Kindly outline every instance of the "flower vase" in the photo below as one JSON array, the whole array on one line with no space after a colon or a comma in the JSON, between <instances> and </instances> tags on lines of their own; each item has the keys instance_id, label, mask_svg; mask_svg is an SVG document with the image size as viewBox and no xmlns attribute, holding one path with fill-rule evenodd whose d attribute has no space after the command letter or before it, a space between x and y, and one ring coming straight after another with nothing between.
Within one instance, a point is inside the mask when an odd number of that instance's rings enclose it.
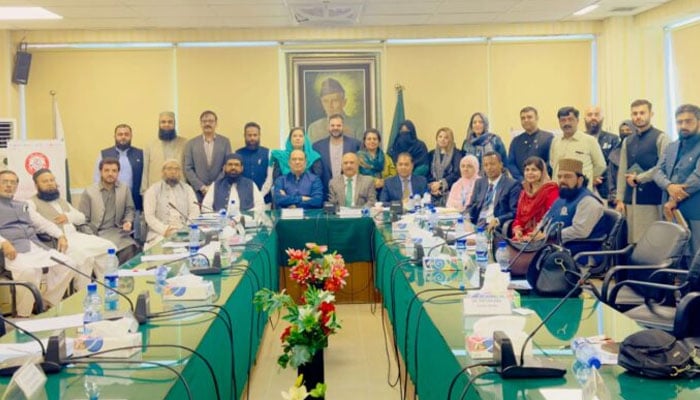
<instances>
[{"instance_id":1,"label":"flower vase","mask_svg":"<svg viewBox=\"0 0 700 400\"><path fill-rule=\"evenodd\" d=\"M303 385L310 391L314 389L318 383L324 383L325 380L324 375L324 353L323 349L317 350L317 351L308 362L298 366L298 373L299 375L303 374ZM324 399L324 396L318 399Z\"/></svg>"}]
</instances>

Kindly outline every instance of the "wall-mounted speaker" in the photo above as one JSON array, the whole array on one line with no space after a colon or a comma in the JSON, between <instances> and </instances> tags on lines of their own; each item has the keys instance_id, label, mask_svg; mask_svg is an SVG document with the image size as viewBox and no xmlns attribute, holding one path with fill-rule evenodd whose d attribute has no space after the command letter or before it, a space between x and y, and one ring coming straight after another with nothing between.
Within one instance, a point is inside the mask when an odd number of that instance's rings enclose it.
<instances>
[{"instance_id":1,"label":"wall-mounted speaker","mask_svg":"<svg viewBox=\"0 0 700 400\"><path fill-rule=\"evenodd\" d=\"M15 56L14 68L13 73L12 82L16 84L22 84L26 85L28 81L29 74L32 56L30 53L23 51L18 51Z\"/></svg>"}]
</instances>

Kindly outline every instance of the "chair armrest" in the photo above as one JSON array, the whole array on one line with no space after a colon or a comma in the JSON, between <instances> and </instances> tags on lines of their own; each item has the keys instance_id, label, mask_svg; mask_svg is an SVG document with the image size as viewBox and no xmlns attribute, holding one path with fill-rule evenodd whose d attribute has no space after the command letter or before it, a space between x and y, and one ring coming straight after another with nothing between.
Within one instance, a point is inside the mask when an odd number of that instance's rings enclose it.
<instances>
[{"instance_id":1,"label":"chair armrest","mask_svg":"<svg viewBox=\"0 0 700 400\"><path fill-rule=\"evenodd\" d=\"M674 324L674 335L678 339L682 339L690 336L693 337L698 336L697 320L693 318L697 313L698 304L700 301L700 292L690 292L683 297L677 306Z\"/></svg>"},{"instance_id":2,"label":"chair armrest","mask_svg":"<svg viewBox=\"0 0 700 400\"><path fill-rule=\"evenodd\" d=\"M578 261L579 258L591 256L619 255L628 254L634 248L635 244L629 244L624 248L617 250L610 250L590 251L586 251L577 253L574 257L574 261ZM568 244L574 242L579 242L578 240L576 241L565 242Z\"/></svg>"},{"instance_id":3,"label":"chair armrest","mask_svg":"<svg viewBox=\"0 0 700 400\"><path fill-rule=\"evenodd\" d=\"M582 239L576 239L565 242L568 244L572 243L576 244L595 243L600 243L604 242L607 238L608 237L604 235L604 236L595 237Z\"/></svg>"},{"instance_id":4,"label":"chair armrest","mask_svg":"<svg viewBox=\"0 0 700 400\"><path fill-rule=\"evenodd\" d=\"M610 300L612 305L616 299L618 293L623 287L627 286L634 287L638 287L662 290L672 292L677 291L683 289L685 285L678 286L674 285L651 282L632 280L627 280L616 283L613 287L610 292Z\"/></svg>"},{"instance_id":5,"label":"chair armrest","mask_svg":"<svg viewBox=\"0 0 700 400\"><path fill-rule=\"evenodd\" d=\"M652 282L657 275L662 274L667 274L677 276L686 276L690 275L688 270L684 270L669 268L665 268L653 272L649 277Z\"/></svg>"},{"instance_id":6,"label":"chair armrest","mask_svg":"<svg viewBox=\"0 0 700 400\"><path fill-rule=\"evenodd\" d=\"M0 282L0 286L22 286L27 288L32 294L34 298L35 304L35 308L39 313L43 312L44 308L43 300L39 291L35 285L29 282L22 281L6 280L8 281L2 280Z\"/></svg>"},{"instance_id":7,"label":"chair armrest","mask_svg":"<svg viewBox=\"0 0 700 400\"><path fill-rule=\"evenodd\" d=\"M669 260L661 264L649 265L622 265L616 266L610 269L606 274L604 278L603 284L601 288L601 298L604 302L609 303L608 294L608 290L611 281L614 277L616 273L623 271L630 271L637 270L641 271L648 270L657 270L669 267L673 262Z\"/></svg>"}]
</instances>

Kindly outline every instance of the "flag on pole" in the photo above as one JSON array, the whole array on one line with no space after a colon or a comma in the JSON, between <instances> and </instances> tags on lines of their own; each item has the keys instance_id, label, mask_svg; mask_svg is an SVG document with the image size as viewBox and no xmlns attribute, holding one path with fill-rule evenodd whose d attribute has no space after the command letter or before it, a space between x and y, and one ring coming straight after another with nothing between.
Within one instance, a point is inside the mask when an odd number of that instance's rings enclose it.
<instances>
[{"instance_id":1,"label":"flag on pole","mask_svg":"<svg viewBox=\"0 0 700 400\"><path fill-rule=\"evenodd\" d=\"M62 121L60 114L57 100L55 95L52 96L53 108L53 127L55 139L61 140L65 140L64 131Z\"/></svg>"},{"instance_id":2,"label":"flag on pole","mask_svg":"<svg viewBox=\"0 0 700 400\"><path fill-rule=\"evenodd\" d=\"M391 148L394 142L398 136L400 128L400 124L405 120L405 115L403 95L403 87L398 84L395 87L397 94L397 100L394 112L390 134L388 142L387 151Z\"/></svg>"},{"instance_id":3,"label":"flag on pole","mask_svg":"<svg viewBox=\"0 0 700 400\"><path fill-rule=\"evenodd\" d=\"M51 91L52 98L53 120L53 128L55 139L60 140L63 144L65 153L65 134L62 121L59 110L57 99L54 91ZM64 160L65 175L65 179L66 199L69 203L72 201L70 189L70 185L69 166L67 156Z\"/></svg>"}]
</instances>

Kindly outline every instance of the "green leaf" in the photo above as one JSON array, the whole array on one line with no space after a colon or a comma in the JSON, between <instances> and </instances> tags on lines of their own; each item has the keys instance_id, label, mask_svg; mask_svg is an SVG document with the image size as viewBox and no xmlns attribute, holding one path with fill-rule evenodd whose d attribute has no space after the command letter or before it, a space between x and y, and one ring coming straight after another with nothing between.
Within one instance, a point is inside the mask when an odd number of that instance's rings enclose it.
<instances>
[{"instance_id":1,"label":"green leaf","mask_svg":"<svg viewBox=\"0 0 700 400\"><path fill-rule=\"evenodd\" d=\"M309 393L310 397L317 398L324 397L327 387L328 386L324 383L318 382L320 383L317 383L316 387L312 389Z\"/></svg>"}]
</instances>

